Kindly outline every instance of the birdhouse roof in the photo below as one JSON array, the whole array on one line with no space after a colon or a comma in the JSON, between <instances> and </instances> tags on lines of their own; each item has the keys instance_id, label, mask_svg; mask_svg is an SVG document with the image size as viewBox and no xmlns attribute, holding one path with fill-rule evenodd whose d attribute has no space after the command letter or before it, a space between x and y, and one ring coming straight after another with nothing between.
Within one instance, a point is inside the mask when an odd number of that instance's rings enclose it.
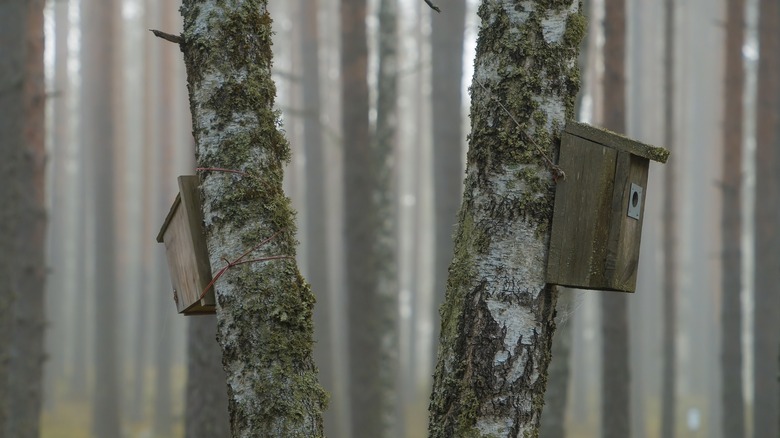
<instances>
[{"instance_id":1,"label":"birdhouse roof","mask_svg":"<svg viewBox=\"0 0 780 438\"><path fill-rule=\"evenodd\" d=\"M666 163L670 153L667 149L646 144L636 141L617 133L601 128L570 120L567 123L564 131L571 134L616 150L628 152L634 155L662 163Z\"/></svg>"}]
</instances>

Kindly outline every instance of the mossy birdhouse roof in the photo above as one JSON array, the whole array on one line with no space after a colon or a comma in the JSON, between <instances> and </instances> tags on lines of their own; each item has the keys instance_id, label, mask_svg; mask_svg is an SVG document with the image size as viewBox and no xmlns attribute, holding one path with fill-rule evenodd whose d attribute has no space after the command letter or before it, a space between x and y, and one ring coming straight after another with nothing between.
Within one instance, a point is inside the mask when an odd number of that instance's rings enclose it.
<instances>
[{"instance_id":1,"label":"mossy birdhouse roof","mask_svg":"<svg viewBox=\"0 0 780 438\"><path fill-rule=\"evenodd\" d=\"M658 162L662 163L666 163L670 153L667 149L646 144L636 141L617 133L601 128L590 126L590 125L570 120L567 123L564 131L568 133L617 150L628 152L634 155Z\"/></svg>"}]
</instances>

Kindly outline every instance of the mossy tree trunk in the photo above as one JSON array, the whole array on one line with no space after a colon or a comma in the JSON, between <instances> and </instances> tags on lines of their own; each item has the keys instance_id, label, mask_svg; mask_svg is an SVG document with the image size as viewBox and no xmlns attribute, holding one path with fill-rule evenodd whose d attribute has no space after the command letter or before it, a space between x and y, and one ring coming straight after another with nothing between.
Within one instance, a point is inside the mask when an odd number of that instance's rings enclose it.
<instances>
[{"instance_id":1,"label":"mossy tree trunk","mask_svg":"<svg viewBox=\"0 0 780 438\"><path fill-rule=\"evenodd\" d=\"M185 0L181 10L184 17L183 50L187 71L198 167L219 168L242 173L209 170L201 172L204 222L212 269L217 270L224 266L223 258L233 261L241 254L266 239L274 237L249 257L253 259L268 255L283 255L291 258L243 264L231 267L215 284L218 326L217 337L222 349L226 377L232 437L318 437L323 435L322 412L327 397L317 381L317 371L312 358L313 329L312 324L313 295L299 272L293 257L296 249L294 213L282 189L283 164L290 159L289 145L279 129L279 115L274 109L275 86L271 78L271 20L265 0Z\"/></svg>"},{"instance_id":2,"label":"mossy tree trunk","mask_svg":"<svg viewBox=\"0 0 780 438\"><path fill-rule=\"evenodd\" d=\"M544 283L555 187L553 172L542 155L555 159L565 119L574 117L574 103L579 84L577 61L578 47L585 30L585 21L579 10L579 1L538 1L522 2L482 2L478 10L482 23L477 44L471 111L472 129L470 139L464 195L456 231L454 255L443 308L439 354L430 406L430 437L494 437L537 436L543 403L554 324L553 318L557 295L556 287Z\"/></svg>"}]
</instances>

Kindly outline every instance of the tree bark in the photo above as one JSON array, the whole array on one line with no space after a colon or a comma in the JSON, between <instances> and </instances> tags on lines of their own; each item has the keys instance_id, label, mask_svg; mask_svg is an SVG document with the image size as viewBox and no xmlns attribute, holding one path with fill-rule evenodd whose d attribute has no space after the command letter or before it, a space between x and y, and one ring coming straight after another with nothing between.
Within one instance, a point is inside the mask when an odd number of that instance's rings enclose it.
<instances>
[{"instance_id":1,"label":"tree bark","mask_svg":"<svg viewBox=\"0 0 780 438\"><path fill-rule=\"evenodd\" d=\"M602 315L602 350L602 436L606 438L624 438L630 436L630 359L629 348L628 295L619 293L601 293ZM604 85L608 92L604 93L604 128L621 133L626 131L626 82L625 67L626 45L626 9L625 0L607 0L605 6L604 34Z\"/></svg>"},{"instance_id":2,"label":"tree bark","mask_svg":"<svg viewBox=\"0 0 780 438\"><path fill-rule=\"evenodd\" d=\"M571 308L574 302L572 296L573 290L564 289L559 297L556 308L556 330L552 345L550 365L548 369L548 387L545 393L545 410L541 422L540 436L547 438L564 438L566 434L566 410L568 399L568 384L570 380L571 368L572 329L573 322Z\"/></svg>"},{"instance_id":3,"label":"tree bark","mask_svg":"<svg viewBox=\"0 0 780 438\"><path fill-rule=\"evenodd\" d=\"M435 246L433 305L434 312L432 322L434 329L433 337L435 341L439 339L440 315L439 311L444 300L448 269L453 257L453 233L460 201L463 178L462 147L464 141L462 111L463 48L464 43L466 0L455 0L447 2L443 14L431 14L431 74L430 79L432 90L431 113L434 164L433 168L434 182ZM434 344L432 355L435 364L437 351Z\"/></svg>"},{"instance_id":4,"label":"tree bark","mask_svg":"<svg viewBox=\"0 0 780 438\"><path fill-rule=\"evenodd\" d=\"M780 76L780 33L776 32L780 24L780 4L773 0L760 0L759 5L759 57L757 90L756 163L755 246L755 264L754 362L753 433L755 437L769 437L780 436L780 384L776 362L780 340L780 324L777 317L777 311L780 307L780 294L777 287L778 273L780 269L780 151Z\"/></svg>"},{"instance_id":5,"label":"tree bark","mask_svg":"<svg viewBox=\"0 0 780 438\"><path fill-rule=\"evenodd\" d=\"M208 170L201 173L204 223L212 270L224 267L224 259L237 263L239 255L268 239L256 252L247 257L251 260L267 256L286 256L290 258L246 263L230 267L214 286L217 298L218 340L222 348L227 387L232 437L323 437L322 412L327 397L317 381L317 372L312 357L312 313L314 297L295 264L295 225L289 200L282 191L283 164L289 160L289 145L279 129L278 115L273 108L276 87L271 79L271 20L265 0L215 0L205 1L185 0L181 10L184 17L183 50L187 70L197 162L200 168L237 170L243 174Z\"/></svg>"},{"instance_id":6,"label":"tree bark","mask_svg":"<svg viewBox=\"0 0 780 438\"><path fill-rule=\"evenodd\" d=\"M673 438L675 434L675 421L676 405L675 401L676 377L676 340L677 252L676 241L678 231L676 209L678 188L675 166L673 162L665 167L663 217L664 225L663 246L664 250L663 309L663 352L661 410L661 436ZM665 15L664 64L664 144L667 149L674 150L673 144L675 131L674 122L675 107L674 103L675 93L674 79L675 63L675 0L666 0L664 11Z\"/></svg>"},{"instance_id":7,"label":"tree bark","mask_svg":"<svg viewBox=\"0 0 780 438\"><path fill-rule=\"evenodd\" d=\"M366 35L366 0L341 0L342 133L343 137L345 273L347 296L349 375L349 390L352 436L382 436L385 424L382 419L384 407L381 377L382 361L380 340L384 326L379 316L381 302L378 295L377 260L374 246L378 228L378 219L373 200L377 184L373 167L374 159L369 131L369 99L367 79L368 53Z\"/></svg>"},{"instance_id":8,"label":"tree bark","mask_svg":"<svg viewBox=\"0 0 780 438\"><path fill-rule=\"evenodd\" d=\"M0 78L0 107L4 115L0 127L1 151L4 163L2 167L5 182L0 190L0 198L7 209L0 217L4 255L0 263L0 287L2 291L2 303L0 307L0 328L3 332L0 344L0 385L3 389L0 404L0 433L8 436L31 437L38 436L38 425L42 400L42 378L44 359L44 294L45 272L44 250L45 236L44 175L45 148L44 141L44 110L45 104L43 50L43 1L14 1L4 5L0 9L3 20L0 47L4 53Z\"/></svg>"},{"instance_id":9,"label":"tree bark","mask_svg":"<svg viewBox=\"0 0 780 438\"><path fill-rule=\"evenodd\" d=\"M744 43L745 23L745 0L728 0L726 16L725 67L723 134L724 143L722 177L722 232L721 349L721 397L722 409L721 422L723 438L745 436L743 389L742 382L742 324L741 311L742 255L741 251L742 231L742 132L744 85L745 80L742 48Z\"/></svg>"},{"instance_id":10,"label":"tree bark","mask_svg":"<svg viewBox=\"0 0 780 438\"><path fill-rule=\"evenodd\" d=\"M377 330L379 347L381 399L382 436L392 437L401 435L404 425L402 412L398 396L399 371L398 300L398 232L396 168L396 150L398 119L397 103L398 99L398 0L380 0L378 15L379 26L377 88L377 120L373 140L373 167L376 180L373 199L377 224L374 238L375 268L377 279L377 317L379 324Z\"/></svg>"},{"instance_id":11,"label":"tree bark","mask_svg":"<svg viewBox=\"0 0 780 438\"><path fill-rule=\"evenodd\" d=\"M303 144L305 160L305 179L306 213L304 219L308 248L305 274L318 301L314 309L314 323L315 335L314 358L320 372L320 382L327 391L333 392L335 383L333 357L332 323L330 313L332 294L329 285L329 277L327 260L327 203L325 183L326 164L323 137L321 93L320 87L319 0L299 0L299 8L301 29L302 89L302 99L304 106L303 133ZM337 413L333 410L339 406L334 403L324 415L325 434L329 436L337 436Z\"/></svg>"},{"instance_id":12,"label":"tree bark","mask_svg":"<svg viewBox=\"0 0 780 438\"><path fill-rule=\"evenodd\" d=\"M89 176L89 184L93 185L95 211L99 213L94 223L95 277L95 381L93 397L93 432L97 438L108 438L120 436L119 393L119 366L117 346L117 329L120 325L117 312L117 281L115 261L114 154L116 125L114 114L117 98L114 81L116 77L114 69L117 46L115 35L118 22L117 1L92 0L82 4L82 98L82 129L86 151L90 154L93 166Z\"/></svg>"},{"instance_id":13,"label":"tree bark","mask_svg":"<svg viewBox=\"0 0 780 438\"><path fill-rule=\"evenodd\" d=\"M464 194L455 239L455 248L442 315L441 341L430 406L430 437L474 436L538 436L554 325L553 317L557 296L556 287L544 283L554 196L553 172L537 149L547 156L555 158L565 120L574 117L574 103L579 84L577 62L578 46L587 25L579 10L579 0L569 1L535 1L512 4L483 1L478 10L482 23L477 43L471 110L472 130L470 137Z\"/></svg>"}]
</instances>

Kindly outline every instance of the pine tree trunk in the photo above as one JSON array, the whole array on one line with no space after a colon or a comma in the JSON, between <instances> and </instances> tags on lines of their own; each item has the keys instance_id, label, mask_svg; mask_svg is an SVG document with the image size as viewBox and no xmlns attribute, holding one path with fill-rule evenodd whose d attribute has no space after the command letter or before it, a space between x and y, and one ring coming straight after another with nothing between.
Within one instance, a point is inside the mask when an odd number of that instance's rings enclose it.
<instances>
[{"instance_id":1,"label":"pine tree trunk","mask_svg":"<svg viewBox=\"0 0 780 438\"><path fill-rule=\"evenodd\" d=\"M217 326L215 317L209 315L189 318L188 323L187 362L187 381L185 401L185 437L190 438L202 438L225 437L230 436L230 427L228 413L227 389L225 383L225 374L221 362L221 351L215 339Z\"/></svg>"},{"instance_id":2,"label":"pine tree trunk","mask_svg":"<svg viewBox=\"0 0 780 438\"><path fill-rule=\"evenodd\" d=\"M755 264L754 363L753 433L755 437L780 437L780 383L777 366L778 348L780 344L780 323L776 314L780 306L780 295L777 284L780 267L780 78L777 73L780 69L780 4L775 0L760 0L759 5L759 58L757 92L756 162L755 247Z\"/></svg>"},{"instance_id":3,"label":"pine tree trunk","mask_svg":"<svg viewBox=\"0 0 780 438\"><path fill-rule=\"evenodd\" d=\"M347 295L349 374L349 394L351 409L351 432L353 437L366 436L383 437L383 390L381 380L382 361L380 340L384 326L379 317L381 311L378 293L378 266L374 246L378 228L378 220L373 199L377 182L373 167L374 160L369 132L369 99L367 79L368 53L366 35L366 0L341 0L341 54L343 154L344 158L344 209L345 275Z\"/></svg>"},{"instance_id":4,"label":"pine tree trunk","mask_svg":"<svg viewBox=\"0 0 780 438\"><path fill-rule=\"evenodd\" d=\"M554 325L553 317L558 290L544 282L555 186L552 172L536 147L549 157L556 157L561 131L567 118L574 118L574 103L579 84L577 61L578 47L585 30L585 20L579 11L579 0L550 2L535 1L512 4L484 1L479 8L482 24L477 43L471 113L472 126L464 192L455 239L454 259L451 266L446 299L442 311L442 333L431 401L429 433L431 437L475 436L537 436L542 407Z\"/></svg>"},{"instance_id":5,"label":"pine tree trunk","mask_svg":"<svg viewBox=\"0 0 780 438\"><path fill-rule=\"evenodd\" d=\"M602 369L602 436L609 438L624 438L630 436L630 368L628 306L629 295L618 293L601 293L603 342ZM625 0L606 0L604 30L605 34L604 57L604 79L605 89L610 90L604 94L604 127L615 132L626 132L626 90L625 68L626 44L626 21Z\"/></svg>"},{"instance_id":6,"label":"pine tree trunk","mask_svg":"<svg viewBox=\"0 0 780 438\"><path fill-rule=\"evenodd\" d=\"M43 58L43 1L15 1L3 6L0 10L3 20L0 36L0 49L3 53L0 101L4 121L0 123L0 140L4 177L0 197L8 211L0 215L4 257L0 262L0 286L3 295L0 307L0 328L3 332L0 343L0 413L0 436L33 437L38 436L38 424L42 400L44 309L43 304L45 272L44 250L45 234L44 190L44 108L45 104Z\"/></svg>"},{"instance_id":7,"label":"pine tree trunk","mask_svg":"<svg viewBox=\"0 0 780 438\"><path fill-rule=\"evenodd\" d=\"M185 0L181 10L184 17L183 50L187 70L197 162L200 168L227 169L232 172L209 170L201 172L204 222L212 269L216 271L224 266L224 258L235 263L239 255L267 239L271 239L247 257L252 260L266 256L286 256L290 258L251 262L229 268L214 286L217 298L218 339L223 351L223 365L226 374L232 437L322 437L322 412L326 396L317 381L317 372L312 357L313 338L312 313L314 297L295 264L295 224L289 200L282 191L283 164L290 159L289 146L278 127L279 120L274 108L275 86L271 78L271 20L265 0L219 0L204 1Z\"/></svg>"},{"instance_id":8,"label":"pine tree trunk","mask_svg":"<svg viewBox=\"0 0 780 438\"><path fill-rule=\"evenodd\" d=\"M310 283L317 300L314 310L314 323L315 335L314 358L320 372L320 382L327 391L333 392L335 381L334 375L332 327L331 312L332 292L329 287L327 235L327 203L325 181L326 164L323 137L321 93L320 86L320 40L318 15L320 6L319 0L299 0L302 70L302 99L304 107L303 132L303 144L305 160L305 171L306 213L303 221L306 231L308 250L305 276ZM325 433L329 436L337 436L337 414L334 410L339 406L334 403L324 415Z\"/></svg>"},{"instance_id":9,"label":"pine tree trunk","mask_svg":"<svg viewBox=\"0 0 780 438\"><path fill-rule=\"evenodd\" d=\"M745 29L745 0L729 0L727 4L726 27L724 106L726 113L723 119L723 130L724 148L722 176L722 237L721 344L721 396L722 410L721 421L723 438L745 436L743 389L742 382L742 326L741 311L742 255L741 251L742 229L742 132L744 85L744 60L742 52Z\"/></svg>"},{"instance_id":10,"label":"pine tree trunk","mask_svg":"<svg viewBox=\"0 0 780 438\"><path fill-rule=\"evenodd\" d=\"M373 142L373 167L376 180L375 192L373 198L377 224L374 246L377 281L377 312L380 353L380 369L382 432L386 437L400 436L403 429L402 413L398 398L399 369L398 302L398 268L397 252L398 244L397 217L396 152L398 117L397 104L398 92L398 0L380 0L378 15L379 27L377 88L377 119Z\"/></svg>"},{"instance_id":11,"label":"pine tree trunk","mask_svg":"<svg viewBox=\"0 0 780 438\"><path fill-rule=\"evenodd\" d=\"M677 307L676 303L677 291L677 251L676 242L678 230L676 209L678 188L675 165L673 161L665 169L663 216L664 226L663 246L664 250L663 309L663 354L661 408L661 434L665 437L673 438L675 434L675 423L676 405L675 401L676 379L676 327ZM675 127L674 108L675 90L674 83L675 61L675 0L666 0L665 4L664 69L664 146L670 150L674 150Z\"/></svg>"},{"instance_id":12,"label":"pine tree trunk","mask_svg":"<svg viewBox=\"0 0 780 438\"><path fill-rule=\"evenodd\" d=\"M433 154L435 234L435 245L433 308L434 342L439 340L440 316L439 312L445 296L448 269L453 257L453 234L460 202L463 178L462 147L464 141L462 108L463 47L464 43L466 0L447 1L443 14L431 14L431 73L430 80L432 89L431 114L433 142ZM435 364L437 351L432 348L433 362Z\"/></svg>"},{"instance_id":13,"label":"pine tree trunk","mask_svg":"<svg viewBox=\"0 0 780 438\"><path fill-rule=\"evenodd\" d=\"M95 382L93 396L93 432L97 438L110 438L120 436L119 393L119 366L117 344L117 330L120 325L117 312L117 281L115 259L114 156L116 126L114 112L117 100L114 69L117 43L115 36L118 15L116 1L92 0L82 4L82 88L82 129L86 151L91 157L93 167L89 175L89 182L92 186L96 216L94 225L95 277Z\"/></svg>"}]
</instances>

